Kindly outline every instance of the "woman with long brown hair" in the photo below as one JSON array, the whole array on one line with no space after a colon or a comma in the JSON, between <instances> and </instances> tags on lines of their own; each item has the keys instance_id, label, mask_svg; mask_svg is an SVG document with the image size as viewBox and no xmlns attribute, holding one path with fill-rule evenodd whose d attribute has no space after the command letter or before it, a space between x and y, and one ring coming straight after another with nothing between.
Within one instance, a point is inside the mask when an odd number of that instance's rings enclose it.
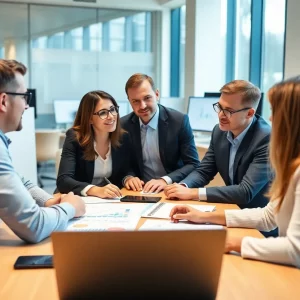
<instances>
[{"instance_id":1,"label":"woman with long brown hair","mask_svg":"<svg viewBox=\"0 0 300 300\"><path fill-rule=\"evenodd\" d=\"M210 223L226 225L228 227L243 227L254 228L264 231L269 231L278 227L279 231L279 237L274 238L230 237L226 241L225 252L233 251L240 252L242 257L282 264L293 265L300 269L300 116L300 75L274 85L269 91L268 95L272 111L272 115L270 119L272 122L272 131L270 145L270 160L275 176L269 191L269 195L270 201L267 206L263 208L236 210L226 210L222 212L203 213L188 206L175 206L170 213L171 219L175 222L184 219L198 223Z\"/></svg>"},{"instance_id":2,"label":"woman with long brown hair","mask_svg":"<svg viewBox=\"0 0 300 300\"><path fill-rule=\"evenodd\" d=\"M120 119L116 100L109 94L103 91L92 91L83 96L76 115L73 127L67 131L62 153L57 181L58 192L65 193L72 191L76 194L84 196L95 196L103 198L114 198L122 196L119 188L122 186L122 180L128 170L128 158L129 136L120 126Z\"/></svg>"}]
</instances>

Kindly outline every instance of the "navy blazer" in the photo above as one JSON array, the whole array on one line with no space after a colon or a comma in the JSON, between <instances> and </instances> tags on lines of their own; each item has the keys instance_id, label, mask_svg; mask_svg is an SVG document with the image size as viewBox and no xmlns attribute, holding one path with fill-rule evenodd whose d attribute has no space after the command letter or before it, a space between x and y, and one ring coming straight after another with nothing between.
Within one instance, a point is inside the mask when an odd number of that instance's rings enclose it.
<instances>
[{"instance_id":1,"label":"navy blazer","mask_svg":"<svg viewBox=\"0 0 300 300\"><path fill-rule=\"evenodd\" d=\"M57 188L60 193L67 193L73 190L74 194L81 195L81 192L84 188L92 183L94 172L95 161L88 161L83 158L83 149L79 144L77 140L73 129L69 129L66 134L66 138L63 147L57 180ZM129 159L125 159L128 153L129 143L129 136L126 132L122 137L121 146L118 148L111 147L112 161L112 175L108 179L114 184L121 188L122 186L122 179L127 173L129 166Z\"/></svg>"},{"instance_id":2,"label":"navy blazer","mask_svg":"<svg viewBox=\"0 0 300 300\"><path fill-rule=\"evenodd\" d=\"M221 131L218 124L214 127L209 148L201 162L200 167L182 181L190 187L203 187L209 183L214 177L219 172L226 186L206 188L207 202L235 203L241 208L245 208L264 207L268 202L268 198L264 195L267 193L272 176L269 163L269 155L268 151L271 128L261 116L255 115L252 124L239 147L235 157L233 171L233 186L230 182L229 173L229 165L230 143L227 139L227 131Z\"/></svg>"},{"instance_id":3,"label":"navy blazer","mask_svg":"<svg viewBox=\"0 0 300 300\"><path fill-rule=\"evenodd\" d=\"M159 110L158 132L159 140L159 147L160 159L167 174L172 180L174 182L178 182L184 178L196 168L200 165L198 154L195 144L193 133L191 128L188 116L177 111L158 104ZM143 179L143 163L141 141L140 126L139 119L133 112L121 118L121 126L131 135L132 148L132 153L135 159L132 161L131 168L133 170L126 175L136 176Z\"/></svg>"}]
</instances>

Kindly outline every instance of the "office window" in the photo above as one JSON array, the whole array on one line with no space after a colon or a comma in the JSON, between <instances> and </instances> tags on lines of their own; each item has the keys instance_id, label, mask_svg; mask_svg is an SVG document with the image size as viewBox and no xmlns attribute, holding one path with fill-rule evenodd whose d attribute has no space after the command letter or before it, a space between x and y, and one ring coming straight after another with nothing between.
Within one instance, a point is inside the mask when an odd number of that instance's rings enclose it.
<instances>
[{"instance_id":1,"label":"office window","mask_svg":"<svg viewBox=\"0 0 300 300\"><path fill-rule=\"evenodd\" d=\"M140 52L145 52L146 30L146 13L139 13L141 14L137 14L132 17L133 27L133 36L132 34L133 42L133 51Z\"/></svg>"},{"instance_id":2,"label":"office window","mask_svg":"<svg viewBox=\"0 0 300 300\"><path fill-rule=\"evenodd\" d=\"M89 26L90 32L90 50L93 51L101 51L102 49L102 23L96 23L98 24L93 24Z\"/></svg>"},{"instance_id":3,"label":"office window","mask_svg":"<svg viewBox=\"0 0 300 300\"><path fill-rule=\"evenodd\" d=\"M54 49L63 49L64 47L64 32L61 32L54 34L47 37L47 48Z\"/></svg>"},{"instance_id":4,"label":"office window","mask_svg":"<svg viewBox=\"0 0 300 300\"><path fill-rule=\"evenodd\" d=\"M286 0L265 0L264 4L263 37L262 67L262 79L261 86L263 91L265 92L275 83L283 79L284 55L284 48L285 26L285 20Z\"/></svg>"},{"instance_id":5,"label":"office window","mask_svg":"<svg viewBox=\"0 0 300 300\"><path fill-rule=\"evenodd\" d=\"M121 18L115 19L109 22L110 46L110 51L115 52L120 52L124 51L125 47L125 18L123 17Z\"/></svg>"},{"instance_id":6,"label":"office window","mask_svg":"<svg viewBox=\"0 0 300 300\"><path fill-rule=\"evenodd\" d=\"M179 96L182 97L184 96L184 85L185 79L184 81L185 75L185 55L186 35L186 7L184 4L180 9L180 36L179 55L179 84L180 88L179 89Z\"/></svg>"},{"instance_id":7,"label":"office window","mask_svg":"<svg viewBox=\"0 0 300 300\"><path fill-rule=\"evenodd\" d=\"M46 49L47 47L47 36L42 36L44 37L40 37L32 40L32 48L42 49Z\"/></svg>"},{"instance_id":8,"label":"office window","mask_svg":"<svg viewBox=\"0 0 300 300\"><path fill-rule=\"evenodd\" d=\"M71 30L72 44L72 49L75 50L82 50L83 48L83 27L79 27ZM65 34L66 36L66 33Z\"/></svg>"},{"instance_id":9,"label":"office window","mask_svg":"<svg viewBox=\"0 0 300 300\"><path fill-rule=\"evenodd\" d=\"M249 80L250 53L250 47L251 25L251 0L236 0L236 35L235 54L236 52L235 61L235 66L234 79L240 79Z\"/></svg>"}]
</instances>

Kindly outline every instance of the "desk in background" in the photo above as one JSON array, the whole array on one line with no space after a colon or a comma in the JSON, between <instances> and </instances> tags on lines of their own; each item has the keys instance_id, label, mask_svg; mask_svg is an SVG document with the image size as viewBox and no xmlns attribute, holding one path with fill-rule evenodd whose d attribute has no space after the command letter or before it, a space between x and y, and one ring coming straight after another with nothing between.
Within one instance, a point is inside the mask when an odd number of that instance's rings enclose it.
<instances>
[{"instance_id":1,"label":"desk in background","mask_svg":"<svg viewBox=\"0 0 300 300\"><path fill-rule=\"evenodd\" d=\"M224 254L217 297L217 300L264 299L299 299L300 289L300 273L298 269L290 267L243 259L237 255ZM13 265L18 256L23 255L44 255L53 253L51 241L49 238L38 244L34 245L27 245L19 239L9 230L5 224L0 223L0 299L4 299L15 300L19 299L36 300L41 299L48 300L54 300L58 298L55 273L55 269L14 270ZM257 230L240 228L227 228L228 235L241 236L251 236L261 238L263 237ZM216 204L217 210L232 209L238 209L237 205L227 204ZM191 201L176 201L176 203L196 204L199 202ZM143 218L138 222L137 229L147 220ZM129 192L123 189L123 194L140 194L136 192ZM163 197L162 201L173 202L164 199L164 194L159 194Z\"/></svg>"}]
</instances>

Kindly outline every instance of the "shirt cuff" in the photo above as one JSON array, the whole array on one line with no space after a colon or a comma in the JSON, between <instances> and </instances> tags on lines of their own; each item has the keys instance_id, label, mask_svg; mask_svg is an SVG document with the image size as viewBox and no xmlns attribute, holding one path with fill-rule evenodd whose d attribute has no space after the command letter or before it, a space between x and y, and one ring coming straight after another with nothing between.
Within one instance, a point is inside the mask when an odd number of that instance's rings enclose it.
<instances>
[{"instance_id":1,"label":"shirt cuff","mask_svg":"<svg viewBox=\"0 0 300 300\"><path fill-rule=\"evenodd\" d=\"M198 191L198 196L200 201L207 201L206 188L199 188Z\"/></svg>"},{"instance_id":2,"label":"shirt cuff","mask_svg":"<svg viewBox=\"0 0 300 300\"><path fill-rule=\"evenodd\" d=\"M187 188L189 188L187 184L183 182L180 182L179 184L186 187Z\"/></svg>"},{"instance_id":3,"label":"shirt cuff","mask_svg":"<svg viewBox=\"0 0 300 300\"><path fill-rule=\"evenodd\" d=\"M63 203L62 203L52 206L52 208L55 208L56 206L63 210L66 214L69 220L75 217L75 207L69 203L65 202Z\"/></svg>"},{"instance_id":4,"label":"shirt cuff","mask_svg":"<svg viewBox=\"0 0 300 300\"><path fill-rule=\"evenodd\" d=\"M165 181L167 181L165 182L169 185L173 183L172 179L171 178L167 176L162 176L164 177L160 177Z\"/></svg>"},{"instance_id":5,"label":"shirt cuff","mask_svg":"<svg viewBox=\"0 0 300 300\"><path fill-rule=\"evenodd\" d=\"M88 196L87 193L89 189L95 186L96 185L90 185L86 186L81 192L81 195L84 196Z\"/></svg>"},{"instance_id":6,"label":"shirt cuff","mask_svg":"<svg viewBox=\"0 0 300 300\"><path fill-rule=\"evenodd\" d=\"M125 183L127 179L133 177L132 175L127 175L127 176L123 178L122 183L125 188Z\"/></svg>"}]
</instances>

